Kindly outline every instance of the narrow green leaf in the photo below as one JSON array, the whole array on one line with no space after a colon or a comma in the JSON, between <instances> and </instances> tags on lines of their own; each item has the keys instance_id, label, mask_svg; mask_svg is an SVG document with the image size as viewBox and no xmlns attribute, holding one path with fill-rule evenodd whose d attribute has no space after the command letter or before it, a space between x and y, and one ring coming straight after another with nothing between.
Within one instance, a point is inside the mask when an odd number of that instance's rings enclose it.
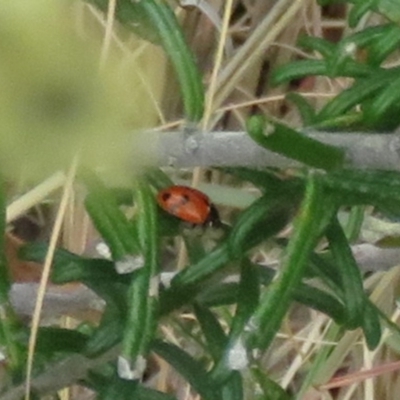
<instances>
[{"instance_id":1,"label":"narrow green leaf","mask_svg":"<svg viewBox=\"0 0 400 400\"><path fill-rule=\"evenodd\" d=\"M227 342L227 338L218 320L212 312L208 309L197 304L195 304L194 309L196 317L201 327L203 333L206 339L208 349L210 354L214 360L218 360L222 356L224 348Z\"/></svg>"},{"instance_id":2,"label":"narrow green leaf","mask_svg":"<svg viewBox=\"0 0 400 400\"><path fill-rule=\"evenodd\" d=\"M201 260L200 262L188 267L184 269L175 276L171 283L171 287L167 292L172 292L178 289L179 286L186 286L193 285L202 281L213 273L222 268L230 261L227 243L225 242L218 247Z\"/></svg>"},{"instance_id":3,"label":"narrow green leaf","mask_svg":"<svg viewBox=\"0 0 400 400\"><path fill-rule=\"evenodd\" d=\"M205 307L214 307L224 305L234 304L236 302L238 293L239 287L238 283L234 282L218 282L214 283L211 283L202 288L200 292L196 295L196 301L200 304Z\"/></svg>"},{"instance_id":4,"label":"narrow green leaf","mask_svg":"<svg viewBox=\"0 0 400 400\"><path fill-rule=\"evenodd\" d=\"M247 131L253 140L263 147L310 166L326 170L330 170L341 167L344 161L344 151L336 147L322 143L296 131L282 124L276 123L273 124L268 122L261 116L252 116L247 121Z\"/></svg>"},{"instance_id":5,"label":"narrow green leaf","mask_svg":"<svg viewBox=\"0 0 400 400\"><path fill-rule=\"evenodd\" d=\"M236 339L244 330L246 324L259 304L260 290L260 272L259 267L250 263L248 259L242 259L240 277L239 290L235 315L231 325L231 329L229 335L230 339L234 338Z\"/></svg>"},{"instance_id":6,"label":"narrow green leaf","mask_svg":"<svg viewBox=\"0 0 400 400\"><path fill-rule=\"evenodd\" d=\"M297 108L298 112L299 112L302 119L303 126L309 126L313 125L315 118L316 114L313 106L309 103L307 99L298 93L292 92L286 95L286 99L293 103Z\"/></svg>"},{"instance_id":7,"label":"narrow green leaf","mask_svg":"<svg viewBox=\"0 0 400 400\"><path fill-rule=\"evenodd\" d=\"M364 317L362 323L362 327L367 344L369 350L373 351L379 344L382 336L382 332L379 315L377 307L370 302L366 302L364 313Z\"/></svg>"},{"instance_id":8,"label":"narrow green leaf","mask_svg":"<svg viewBox=\"0 0 400 400\"><path fill-rule=\"evenodd\" d=\"M291 191L289 187L288 190L275 191L266 193L241 213L234 225L228 239L229 251L233 258L237 258L243 255L255 245L279 232L289 221L297 207L297 204L300 200L300 194L296 187Z\"/></svg>"},{"instance_id":9,"label":"narrow green leaf","mask_svg":"<svg viewBox=\"0 0 400 400\"><path fill-rule=\"evenodd\" d=\"M366 298L363 287L363 283L361 274L350 248L349 244L337 219L333 219L327 230L326 235L329 243L329 247L333 255L337 271L340 275L343 289L343 302L345 306L347 315L346 322L346 328L353 329L362 325L364 313Z\"/></svg>"},{"instance_id":10,"label":"narrow green leaf","mask_svg":"<svg viewBox=\"0 0 400 400\"><path fill-rule=\"evenodd\" d=\"M131 399L140 400L177 400L174 396L152 389L148 388L136 381L128 380L120 378L116 373L110 377L98 374L95 375L91 373L89 386L98 393L97 399L102 400L133 400Z\"/></svg>"},{"instance_id":11,"label":"narrow green leaf","mask_svg":"<svg viewBox=\"0 0 400 400\"><path fill-rule=\"evenodd\" d=\"M153 351L170 364L181 376L185 378L197 393L205 400L216 400L220 398L220 394L218 389L213 382L208 376L202 364L180 348L174 345L159 341L153 343Z\"/></svg>"},{"instance_id":12,"label":"narrow green leaf","mask_svg":"<svg viewBox=\"0 0 400 400\"><path fill-rule=\"evenodd\" d=\"M400 328L396 323L391 320L389 316L379 309L375 304L370 301L369 303L369 307L373 307L376 311L379 316L382 323L385 328L388 328L391 333L392 337L388 339L389 344L388 342L389 347L394 347L395 351L398 351L399 346L400 334Z\"/></svg>"},{"instance_id":13,"label":"narrow green leaf","mask_svg":"<svg viewBox=\"0 0 400 400\"><path fill-rule=\"evenodd\" d=\"M180 27L175 15L167 3L151 0L147 0L134 3L137 7L142 7L146 13L148 18L152 23L155 29L157 29L164 48L170 59L175 69L181 88L186 115L190 120L195 121L200 120L203 114L204 102L204 90L201 75L196 65L194 57L187 45Z\"/></svg>"},{"instance_id":14,"label":"narrow green leaf","mask_svg":"<svg viewBox=\"0 0 400 400\"><path fill-rule=\"evenodd\" d=\"M255 393L253 399L256 400L289 400L293 398L281 387L264 373L257 368L252 368L251 372L255 379L259 385L262 393Z\"/></svg>"},{"instance_id":15,"label":"narrow green leaf","mask_svg":"<svg viewBox=\"0 0 400 400\"><path fill-rule=\"evenodd\" d=\"M87 336L76 330L53 327L40 327L36 348L40 354L54 357L54 354L58 352L67 353L82 353L88 340Z\"/></svg>"},{"instance_id":16,"label":"narrow green leaf","mask_svg":"<svg viewBox=\"0 0 400 400\"><path fill-rule=\"evenodd\" d=\"M348 220L345 227L345 233L347 238L350 243L354 243L358 238L360 234L361 230L362 224L364 220L365 206L355 206L351 208Z\"/></svg>"},{"instance_id":17,"label":"narrow green leaf","mask_svg":"<svg viewBox=\"0 0 400 400\"><path fill-rule=\"evenodd\" d=\"M158 191L164 188L174 185L174 183L171 179L166 173L161 170L157 168L147 168L145 172L144 173L144 179L152 186Z\"/></svg>"},{"instance_id":18,"label":"narrow green leaf","mask_svg":"<svg viewBox=\"0 0 400 400\"><path fill-rule=\"evenodd\" d=\"M398 75L392 78L390 85L383 87L381 91L373 98L366 108L364 112L366 123L373 125L378 123L390 114L393 121L389 122L396 128L400 123L400 118L398 115L400 108L399 104L400 96L400 71L398 71Z\"/></svg>"},{"instance_id":19,"label":"narrow green leaf","mask_svg":"<svg viewBox=\"0 0 400 400\"><path fill-rule=\"evenodd\" d=\"M322 120L316 117L315 122L312 127L315 130L335 132L345 132L358 131L363 129L367 129L363 123L362 113L360 113L358 109L353 109L342 115Z\"/></svg>"},{"instance_id":20,"label":"narrow green leaf","mask_svg":"<svg viewBox=\"0 0 400 400\"><path fill-rule=\"evenodd\" d=\"M339 64L331 63L327 66L328 76L335 77L340 76L353 78L358 79L368 78L372 76L380 70L374 66L371 66L367 64L356 61L349 57L343 57L343 62Z\"/></svg>"},{"instance_id":21,"label":"narrow green leaf","mask_svg":"<svg viewBox=\"0 0 400 400\"><path fill-rule=\"evenodd\" d=\"M342 42L337 45L333 54L326 60L327 72L327 76L331 77L342 76L346 76L351 70L350 77L354 74L358 77L362 76L365 69L364 65L355 61L353 58L356 47L355 43Z\"/></svg>"},{"instance_id":22,"label":"narrow green leaf","mask_svg":"<svg viewBox=\"0 0 400 400\"><path fill-rule=\"evenodd\" d=\"M250 182L257 187L263 192L274 192L278 190L281 191L282 189L282 185L286 183L285 179L280 178L276 172L277 171L263 170L255 170L250 168L242 167L232 167L228 168L224 168L223 171L233 175L241 180ZM296 180L300 190L302 184L301 180ZM291 180L295 181L295 178Z\"/></svg>"},{"instance_id":23,"label":"narrow green leaf","mask_svg":"<svg viewBox=\"0 0 400 400\"><path fill-rule=\"evenodd\" d=\"M162 42L157 31L154 27L147 17L147 16L142 7L133 7L130 1L122 0L118 0L116 3L115 14L115 18L130 30L131 30L144 39L158 45ZM107 13L108 7L108 0L85 0L89 3L93 4L105 13Z\"/></svg>"},{"instance_id":24,"label":"narrow green leaf","mask_svg":"<svg viewBox=\"0 0 400 400\"><path fill-rule=\"evenodd\" d=\"M336 198L339 205L375 205L381 207L387 207L400 212L398 199L400 198L400 173L396 171L344 169L342 170L333 172L323 176L324 186L330 190L331 196Z\"/></svg>"},{"instance_id":25,"label":"narrow green leaf","mask_svg":"<svg viewBox=\"0 0 400 400\"><path fill-rule=\"evenodd\" d=\"M137 206L137 225L140 244L144 258L144 266L136 272L128 292L128 314L123 335L122 348L122 355L129 366L130 373L138 379L140 379L143 372L139 366L146 357L155 332L156 324L156 317L158 305L158 277L156 276L158 272L158 244L157 211L154 196L148 185L142 181L138 181L135 198Z\"/></svg>"},{"instance_id":26,"label":"narrow green leaf","mask_svg":"<svg viewBox=\"0 0 400 400\"><path fill-rule=\"evenodd\" d=\"M246 333L246 326L249 320L259 303L260 285L260 279L259 268L251 263L246 259L242 260L239 291L236 310L234 318L231 324L228 340L226 339L224 353L212 370L211 374L216 382L226 382L232 375L232 371L242 370L247 367L249 362L247 351L242 345L244 342L244 336Z\"/></svg>"},{"instance_id":27,"label":"narrow green leaf","mask_svg":"<svg viewBox=\"0 0 400 400\"><path fill-rule=\"evenodd\" d=\"M298 40L298 45L303 48L309 50L318 52L325 58L329 57L335 51L335 47L334 43L322 38L314 36L302 35Z\"/></svg>"},{"instance_id":28,"label":"narrow green leaf","mask_svg":"<svg viewBox=\"0 0 400 400\"><path fill-rule=\"evenodd\" d=\"M382 27L383 33L378 36L373 42L369 48L368 55L368 62L370 65L374 65L378 66L393 52L397 49L400 43L400 27L396 24L387 24Z\"/></svg>"},{"instance_id":29,"label":"narrow green leaf","mask_svg":"<svg viewBox=\"0 0 400 400\"><path fill-rule=\"evenodd\" d=\"M117 374L114 374L114 376L108 377L100 376L96 376L96 380L92 375L91 381L96 383L93 385L92 383L92 388L96 389L98 393L99 400L112 400L116 399L121 400L129 400L133 398L137 399L136 394L138 387L138 381L127 380L119 378Z\"/></svg>"},{"instance_id":30,"label":"narrow green leaf","mask_svg":"<svg viewBox=\"0 0 400 400\"><path fill-rule=\"evenodd\" d=\"M394 68L390 70L383 70L381 69L377 70L367 78L361 79L355 82L353 86L345 90L338 95L324 106L317 115L317 121L322 121L343 115L345 113L368 98L370 98L383 88L390 86L392 80L398 76L398 68Z\"/></svg>"},{"instance_id":31,"label":"narrow green leaf","mask_svg":"<svg viewBox=\"0 0 400 400\"><path fill-rule=\"evenodd\" d=\"M54 255L52 273L52 282L60 284L77 281L88 280L92 280L112 282L123 282L128 280L123 275L119 274L115 271L113 262L105 259L94 259L82 257L61 248L57 248ZM48 250L48 243L35 242L29 243L20 248L18 255L23 259L40 263L44 261L46 255Z\"/></svg>"},{"instance_id":32,"label":"narrow green leaf","mask_svg":"<svg viewBox=\"0 0 400 400\"><path fill-rule=\"evenodd\" d=\"M222 388L222 394L221 396L222 400L241 400L244 398L243 381L241 374L238 371L234 371L226 382Z\"/></svg>"},{"instance_id":33,"label":"narrow green leaf","mask_svg":"<svg viewBox=\"0 0 400 400\"><path fill-rule=\"evenodd\" d=\"M286 250L279 273L262 298L260 304L253 316L254 328L249 334L248 342L251 348L267 348L276 334L289 307L293 292L300 282L309 258L313 249L336 210L335 206L324 193L321 182L318 176L312 175L308 178L305 196L294 224L294 231Z\"/></svg>"},{"instance_id":34,"label":"narrow green leaf","mask_svg":"<svg viewBox=\"0 0 400 400\"><path fill-rule=\"evenodd\" d=\"M376 5L377 1L375 0L364 0L362 1L354 1L354 4L350 11L349 16L349 26L352 28L356 27L360 20L369 10Z\"/></svg>"},{"instance_id":35,"label":"narrow green leaf","mask_svg":"<svg viewBox=\"0 0 400 400\"><path fill-rule=\"evenodd\" d=\"M122 338L124 315L121 315L121 312L112 306L108 306L104 312L100 324L87 342L85 350L85 354L91 356L95 356L104 352L120 342Z\"/></svg>"},{"instance_id":36,"label":"narrow green leaf","mask_svg":"<svg viewBox=\"0 0 400 400\"><path fill-rule=\"evenodd\" d=\"M397 0L381 0L377 2L377 11L379 12L391 21L395 22L396 24L400 24L400 6Z\"/></svg>"},{"instance_id":37,"label":"narrow green leaf","mask_svg":"<svg viewBox=\"0 0 400 400\"><path fill-rule=\"evenodd\" d=\"M365 29L359 30L352 34L343 38L339 43L341 49L338 51L344 51L342 50L350 45L348 44L353 44L357 46L357 48L366 48L370 49L373 45L375 43L384 37L389 33L391 28L395 24L381 24L383 25L378 25L366 27Z\"/></svg>"},{"instance_id":38,"label":"narrow green leaf","mask_svg":"<svg viewBox=\"0 0 400 400\"><path fill-rule=\"evenodd\" d=\"M279 67L277 70L273 71L271 78L271 84L275 86L298 79L309 76L327 75L327 69L325 61L321 60L302 60L300 61L295 61L285 65Z\"/></svg>"},{"instance_id":39,"label":"narrow green leaf","mask_svg":"<svg viewBox=\"0 0 400 400\"><path fill-rule=\"evenodd\" d=\"M129 259L136 260L141 264L141 255L138 243L136 242L131 225L119 207L116 200L98 177L92 172L86 171L82 176L89 192L85 200L85 206L96 228L108 245L115 261L123 261Z\"/></svg>"},{"instance_id":40,"label":"narrow green leaf","mask_svg":"<svg viewBox=\"0 0 400 400\"><path fill-rule=\"evenodd\" d=\"M327 293L315 287L300 283L298 287L294 290L293 295L293 299L302 304L311 308L319 311L331 317L336 323L341 324L345 324L347 315L345 311L346 311L342 303L338 301L338 299Z\"/></svg>"},{"instance_id":41,"label":"narrow green leaf","mask_svg":"<svg viewBox=\"0 0 400 400\"><path fill-rule=\"evenodd\" d=\"M195 264L205 257L207 253L206 249L204 248L204 244L201 236L198 235L186 234L183 231L182 236L184 240L185 246L188 256L189 261L191 264Z\"/></svg>"},{"instance_id":42,"label":"narrow green leaf","mask_svg":"<svg viewBox=\"0 0 400 400\"><path fill-rule=\"evenodd\" d=\"M160 303L162 310L162 314L167 313L178 307L191 302L200 291L198 284L202 282L214 273L227 266L232 259L232 249L231 244L225 241L200 261L199 262L184 269L175 276L171 283L171 287L161 293L161 299ZM259 243L280 230L287 223L287 211L283 216L281 211L278 206L278 213L272 212L269 218L262 222L263 230L258 229L258 234L248 236L238 233L238 238L243 238L247 237L250 240L243 240L243 252L246 252ZM290 191L282 193L270 193L269 196L281 203L284 198L286 203L290 199L289 203L294 201L293 199L298 197L301 191L296 180L294 189L291 183L288 187L293 189L293 192Z\"/></svg>"},{"instance_id":43,"label":"narrow green leaf","mask_svg":"<svg viewBox=\"0 0 400 400\"><path fill-rule=\"evenodd\" d=\"M343 298L343 294L341 284L340 276L338 275L334 265L331 259L328 259L327 255L318 254L314 252L310 257L310 261L308 265L308 269L315 277L319 277L334 293L337 293L339 298Z\"/></svg>"}]
</instances>

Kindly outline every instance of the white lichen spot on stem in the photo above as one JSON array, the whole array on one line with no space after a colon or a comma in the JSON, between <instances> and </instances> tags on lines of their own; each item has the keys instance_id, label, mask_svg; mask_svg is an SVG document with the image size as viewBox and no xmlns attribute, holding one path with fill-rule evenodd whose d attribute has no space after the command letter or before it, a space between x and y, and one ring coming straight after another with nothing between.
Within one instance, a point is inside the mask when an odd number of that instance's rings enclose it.
<instances>
[{"instance_id":1,"label":"white lichen spot on stem","mask_svg":"<svg viewBox=\"0 0 400 400\"><path fill-rule=\"evenodd\" d=\"M123 356L118 356L117 368L119 377L123 379L130 380L141 380L147 366L147 362L145 358L140 355L136 359L132 366L129 361Z\"/></svg>"},{"instance_id":2,"label":"white lichen spot on stem","mask_svg":"<svg viewBox=\"0 0 400 400\"><path fill-rule=\"evenodd\" d=\"M227 363L228 367L232 370L236 370L240 371L248 367L249 361L246 348L241 337L239 337L233 345L228 351L227 356Z\"/></svg>"},{"instance_id":3,"label":"white lichen spot on stem","mask_svg":"<svg viewBox=\"0 0 400 400\"><path fill-rule=\"evenodd\" d=\"M145 261L143 255L126 255L126 256L122 258L122 259L115 262L115 268L118 274L125 274L130 273L143 267L145 263Z\"/></svg>"},{"instance_id":4,"label":"white lichen spot on stem","mask_svg":"<svg viewBox=\"0 0 400 400\"><path fill-rule=\"evenodd\" d=\"M109 260L111 260L112 257L111 252L109 247L106 243L102 242L99 242L96 246L96 250L99 255L103 258Z\"/></svg>"},{"instance_id":5,"label":"white lichen spot on stem","mask_svg":"<svg viewBox=\"0 0 400 400\"><path fill-rule=\"evenodd\" d=\"M357 45L353 42L350 42L345 45L343 51L344 49L344 54L353 57L355 54L357 49Z\"/></svg>"},{"instance_id":6,"label":"white lichen spot on stem","mask_svg":"<svg viewBox=\"0 0 400 400\"><path fill-rule=\"evenodd\" d=\"M193 137L188 137L185 142L185 148L188 153L192 153L198 149L199 145L199 143L197 139Z\"/></svg>"},{"instance_id":7,"label":"white lichen spot on stem","mask_svg":"<svg viewBox=\"0 0 400 400\"><path fill-rule=\"evenodd\" d=\"M175 277L176 273L177 272L163 272L161 273L160 274L160 281L163 286L167 289L171 286L171 282L174 277Z\"/></svg>"}]
</instances>

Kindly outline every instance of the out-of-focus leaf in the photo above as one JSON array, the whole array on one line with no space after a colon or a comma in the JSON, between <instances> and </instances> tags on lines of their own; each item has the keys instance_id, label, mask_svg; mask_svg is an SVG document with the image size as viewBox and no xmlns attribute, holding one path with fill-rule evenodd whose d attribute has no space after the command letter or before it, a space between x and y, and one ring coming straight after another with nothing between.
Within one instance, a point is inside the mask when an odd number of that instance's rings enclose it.
<instances>
[{"instance_id":1,"label":"out-of-focus leaf","mask_svg":"<svg viewBox=\"0 0 400 400\"><path fill-rule=\"evenodd\" d=\"M299 60L285 65L274 71L271 77L271 84L275 86L311 75L326 75L327 71L326 63L321 60Z\"/></svg>"},{"instance_id":2,"label":"out-of-focus leaf","mask_svg":"<svg viewBox=\"0 0 400 400\"><path fill-rule=\"evenodd\" d=\"M134 117L130 108L131 100L124 94L115 74L107 67L99 74L98 61L98 47L94 38L86 36L85 41L78 37L72 18L68 17L70 12L68 2L45 0L30 1L15 0L0 3L0 51L3 56L0 63L0 107L1 135L0 163L3 174L16 178L22 173L31 180L41 179L57 170L68 168L76 154L80 153L80 165L94 168L100 165L112 168L122 174L131 154L133 136L125 123L128 116L133 125L138 124L140 116Z\"/></svg>"},{"instance_id":3,"label":"out-of-focus leaf","mask_svg":"<svg viewBox=\"0 0 400 400\"><path fill-rule=\"evenodd\" d=\"M327 230L326 234L329 244L329 248L332 253L337 271L340 275L341 279L341 286L343 290L343 302L346 312L346 319L345 324L349 329L353 329L362 325L366 300L363 286L362 277L344 233L337 219L334 219Z\"/></svg>"},{"instance_id":4,"label":"out-of-focus leaf","mask_svg":"<svg viewBox=\"0 0 400 400\"><path fill-rule=\"evenodd\" d=\"M291 396L281 387L275 382L257 368L253 368L251 371L255 379L260 386L262 393L255 393L254 400L263 400L267 399L276 400L290 400Z\"/></svg>"},{"instance_id":5,"label":"out-of-focus leaf","mask_svg":"<svg viewBox=\"0 0 400 400\"><path fill-rule=\"evenodd\" d=\"M315 116L316 114L313 107L311 105L302 95L294 92L286 94L286 99L295 104L300 114L304 126L309 126L313 124L315 120Z\"/></svg>"},{"instance_id":6,"label":"out-of-focus leaf","mask_svg":"<svg viewBox=\"0 0 400 400\"><path fill-rule=\"evenodd\" d=\"M205 400L216 400L220 398L220 394L218 389L213 382L208 376L204 368L201 363L193 358L187 353L177 346L163 342L158 341L153 344L153 351L166 361L182 376L186 379L197 393Z\"/></svg>"},{"instance_id":7,"label":"out-of-focus leaf","mask_svg":"<svg viewBox=\"0 0 400 400\"><path fill-rule=\"evenodd\" d=\"M58 352L67 353L82 353L88 340L88 336L81 333L76 330L52 327L42 327L39 331L36 347L37 351L42 354L46 353L49 357Z\"/></svg>"},{"instance_id":8,"label":"out-of-focus leaf","mask_svg":"<svg viewBox=\"0 0 400 400\"><path fill-rule=\"evenodd\" d=\"M289 191L283 192L267 193L257 200L249 207L241 213L234 226L228 240L229 250L233 258L238 257L258 243L262 240L265 240L277 233L289 222L297 205L296 201L299 201L299 193Z\"/></svg>"},{"instance_id":9,"label":"out-of-focus leaf","mask_svg":"<svg viewBox=\"0 0 400 400\"><path fill-rule=\"evenodd\" d=\"M396 0L379 0L377 3L377 8L380 13L381 13L390 20L398 24L399 24L400 20L400 5L398 1Z\"/></svg>"},{"instance_id":10,"label":"out-of-focus leaf","mask_svg":"<svg viewBox=\"0 0 400 400\"><path fill-rule=\"evenodd\" d=\"M225 345L227 341L226 336L216 316L208 309L199 305L195 305L194 309L196 317L199 322L204 336L205 336L206 340L207 347L210 353L214 360L218 360L221 356Z\"/></svg>"},{"instance_id":11,"label":"out-of-focus leaf","mask_svg":"<svg viewBox=\"0 0 400 400\"><path fill-rule=\"evenodd\" d=\"M387 71L378 71L373 75L367 78L358 81L350 88L342 92L324 106L317 115L317 121L321 121L342 115L357 105L361 103L366 99L374 95L384 87L390 86L392 80L398 76L398 71L394 69Z\"/></svg>"},{"instance_id":12,"label":"out-of-focus leaf","mask_svg":"<svg viewBox=\"0 0 400 400\"><path fill-rule=\"evenodd\" d=\"M362 322L362 327L367 344L369 349L372 351L378 346L382 336L382 332L379 315L378 311L376 306L369 302L367 302L364 311L364 318Z\"/></svg>"},{"instance_id":13,"label":"out-of-focus leaf","mask_svg":"<svg viewBox=\"0 0 400 400\"><path fill-rule=\"evenodd\" d=\"M325 39L319 37L302 35L298 41L298 45L305 49L319 52L325 58L329 57L335 50L335 45L331 42Z\"/></svg>"}]
</instances>

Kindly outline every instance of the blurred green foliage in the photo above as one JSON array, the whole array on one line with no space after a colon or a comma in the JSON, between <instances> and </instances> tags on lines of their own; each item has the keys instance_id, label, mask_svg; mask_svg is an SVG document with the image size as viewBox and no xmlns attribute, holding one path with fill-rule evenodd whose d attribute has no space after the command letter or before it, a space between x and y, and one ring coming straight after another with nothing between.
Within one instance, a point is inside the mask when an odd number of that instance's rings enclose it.
<instances>
[{"instance_id":1,"label":"blurred green foliage","mask_svg":"<svg viewBox=\"0 0 400 400\"><path fill-rule=\"evenodd\" d=\"M311 59L294 61L276 70L272 77L272 82L277 85L310 76L326 76L330 78L344 77L353 79L353 83L327 103L316 112L306 99L297 94L290 94L287 99L297 106L305 125L317 129L327 129L338 130L342 129L386 132L397 128L400 124L399 99L400 69L396 66L388 66L384 63L397 51L400 43L400 27L394 23L386 23L381 25L366 28L343 38L338 43L334 44L325 39L314 37L302 37L299 41L299 45L309 51L314 51L320 54L321 59Z\"/></svg>"},{"instance_id":2,"label":"blurred green foliage","mask_svg":"<svg viewBox=\"0 0 400 400\"><path fill-rule=\"evenodd\" d=\"M10 2L3 2L0 6L0 50L2 57L0 64L0 164L4 175L17 177L23 171L25 177L38 179L58 169L68 167L74 155L79 154L81 164L92 167L99 165L117 168L120 173L125 169L132 140L129 130L134 127L127 124L129 98L124 99L114 74L110 69L99 70L99 50L95 40L82 41L75 33L70 9L65 1L40 0L33 2L17 0Z\"/></svg>"}]
</instances>

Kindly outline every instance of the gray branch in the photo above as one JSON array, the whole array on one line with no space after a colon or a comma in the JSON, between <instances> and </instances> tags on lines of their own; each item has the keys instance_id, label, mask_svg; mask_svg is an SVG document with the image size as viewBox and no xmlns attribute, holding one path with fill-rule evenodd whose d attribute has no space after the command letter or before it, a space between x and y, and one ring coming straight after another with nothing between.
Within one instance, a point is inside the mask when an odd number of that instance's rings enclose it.
<instances>
[{"instance_id":1,"label":"gray branch","mask_svg":"<svg viewBox=\"0 0 400 400\"><path fill-rule=\"evenodd\" d=\"M179 168L186 167L216 167L237 166L261 168L266 167L288 168L299 166L298 162L288 159L270 151L264 149L258 145L244 132L223 132L219 131L205 132L191 132L183 131L155 132L148 132L137 134L138 140L143 141L144 145L139 147L146 149L146 160L151 159L157 166L171 166ZM400 135L393 133L378 134L342 132L338 133L318 132L306 132L307 135L319 141L345 149L346 157L349 164L358 168L400 170Z\"/></svg>"}]
</instances>

